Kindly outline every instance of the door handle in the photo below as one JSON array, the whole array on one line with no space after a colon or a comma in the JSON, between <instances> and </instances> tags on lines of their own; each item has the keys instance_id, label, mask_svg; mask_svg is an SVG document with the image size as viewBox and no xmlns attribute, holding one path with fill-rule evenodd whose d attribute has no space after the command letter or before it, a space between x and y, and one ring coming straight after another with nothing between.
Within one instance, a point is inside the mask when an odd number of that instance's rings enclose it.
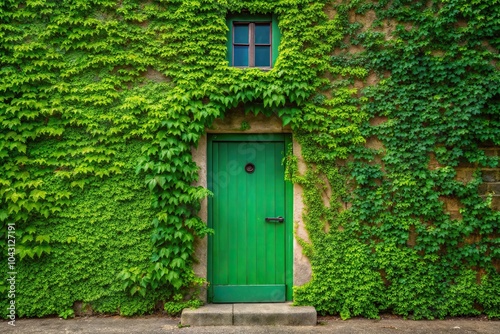
<instances>
[{"instance_id":1,"label":"door handle","mask_svg":"<svg viewBox=\"0 0 500 334\"><path fill-rule=\"evenodd\" d=\"M266 217L265 220L267 222L273 221L282 223L283 221L284 223L284 218L280 216L278 217Z\"/></svg>"}]
</instances>

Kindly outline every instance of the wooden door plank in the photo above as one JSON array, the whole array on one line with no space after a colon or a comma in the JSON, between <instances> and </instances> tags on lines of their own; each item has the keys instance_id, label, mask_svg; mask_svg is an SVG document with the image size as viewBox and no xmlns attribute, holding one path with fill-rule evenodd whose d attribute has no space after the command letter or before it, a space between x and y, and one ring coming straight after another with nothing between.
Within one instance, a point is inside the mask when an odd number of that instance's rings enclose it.
<instances>
[{"instance_id":1,"label":"wooden door plank","mask_svg":"<svg viewBox=\"0 0 500 334\"><path fill-rule=\"evenodd\" d=\"M240 175L237 172L237 167L240 158L237 153L237 147L238 143L228 143L227 169L228 181L226 186L227 196L225 205L228 212L228 218L226 222L228 233L226 241L228 246L227 250L228 262L228 274L229 272L228 284L232 285L236 285L238 281L238 245L237 226L241 221L239 214L241 209L241 204L238 199L239 195L237 185L237 180Z\"/></svg>"},{"instance_id":2,"label":"wooden door plank","mask_svg":"<svg viewBox=\"0 0 500 334\"><path fill-rule=\"evenodd\" d=\"M241 286L227 285L221 286L217 285L213 287L214 291L214 298L213 302L235 303L240 302L285 302L285 292L286 288L285 285L249 285Z\"/></svg>"},{"instance_id":3,"label":"wooden door plank","mask_svg":"<svg viewBox=\"0 0 500 334\"><path fill-rule=\"evenodd\" d=\"M265 162L266 166L265 179L265 198L266 208L265 212L267 217L277 217L277 213L275 209L275 195L276 191L275 186L275 161L274 148L272 144L266 145L265 154ZM275 245L276 239L276 232L277 222L266 222L266 233L265 237L266 243L265 266L265 283L270 284L275 284L276 254L276 249Z\"/></svg>"},{"instance_id":4,"label":"wooden door plank","mask_svg":"<svg viewBox=\"0 0 500 334\"><path fill-rule=\"evenodd\" d=\"M284 148L284 142L274 143L275 167L274 175L275 189L275 205L276 215L284 217L286 216L285 209L285 191L284 168L282 163ZM275 240L276 259L275 282L277 284L285 284L285 230L286 222L276 224L276 234L277 236Z\"/></svg>"},{"instance_id":5,"label":"wooden door plank","mask_svg":"<svg viewBox=\"0 0 500 334\"><path fill-rule=\"evenodd\" d=\"M261 170L257 170L253 173L246 176L247 214L247 218L246 216L248 226L247 233L248 242L247 247L248 254L247 255L247 284L258 284L257 275L259 262L257 254L257 250L259 246L257 242L257 235L262 232L260 220L259 218L260 214L257 207L258 196L257 195L255 184L259 178ZM249 162L250 162L257 166L256 157L249 157Z\"/></svg>"},{"instance_id":6,"label":"wooden door plank","mask_svg":"<svg viewBox=\"0 0 500 334\"><path fill-rule=\"evenodd\" d=\"M240 153L244 149L247 144L245 143L234 143L234 158L237 162L232 171L235 175L235 181L234 179L235 188L231 190L236 202L234 207L231 209L235 211L236 219L238 219L234 222L235 228L235 237L237 244L237 250L236 257L237 261L236 274L236 284L241 285L247 285L247 259L248 255L247 242L248 237L247 232L247 225L252 218L247 215L252 213L248 212L247 183L247 177L249 176L244 169L248 159L248 157Z\"/></svg>"},{"instance_id":7,"label":"wooden door plank","mask_svg":"<svg viewBox=\"0 0 500 334\"><path fill-rule=\"evenodd\" d=\"M215 195L217 196L216 207L218 212L218 216L214 218L214 228L218 234L216 247L217 251L214 253L214 257L216 266L214 268L214 280L220 284L229 284L229 271L228 242L228 229L225 222L227 222L228 216L228 208L227 204L228 200L228 195L224 188L228 182L227 175L227 155L228 151L227 147L227 143L222 142L218 144L218 166L216 184L218 191Z\"/></svg>"}]
</instances>

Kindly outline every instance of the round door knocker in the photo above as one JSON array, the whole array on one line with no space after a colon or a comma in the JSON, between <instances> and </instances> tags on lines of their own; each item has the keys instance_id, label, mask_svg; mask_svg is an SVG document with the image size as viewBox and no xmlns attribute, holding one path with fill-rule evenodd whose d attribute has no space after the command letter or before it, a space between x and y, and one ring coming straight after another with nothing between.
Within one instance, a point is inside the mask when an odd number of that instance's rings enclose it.
<instances>
[{"instance_id":1,"label":"round door knocker","mask_svg":"<svg viewBox=\"0 0 500 334\"><path fill-rule=\"evenodd\" d=\"M245 171L250 174L254 172L255 170L255 165L251 163L247 163L245 167Z\"/></svg>"}]
</instances>

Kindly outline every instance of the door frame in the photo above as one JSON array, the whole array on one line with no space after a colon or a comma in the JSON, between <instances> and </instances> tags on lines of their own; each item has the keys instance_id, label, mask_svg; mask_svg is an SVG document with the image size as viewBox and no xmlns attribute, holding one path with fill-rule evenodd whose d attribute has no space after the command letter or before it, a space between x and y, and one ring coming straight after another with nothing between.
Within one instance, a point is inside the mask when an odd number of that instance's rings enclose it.
<instances>
[{"instance_id":1,"label":"door frame","mask_svg":"<svg viewBox=\"0 0 500 334\"><path fill-rule=\"evenodd\" d=\"M292 135L283 133L279 134L271 134L259 133L257 134L207 134L207 186L209 190L212 189L212 178L208 177L213 172L212 168L213 150L213 142L222 141L270 142L284 142L284 156L286 156L288 149L292 143ZM293 298L293 213L293 184L289 181L285 181L285 210L284 214L285 234L285 285L286 290L285 295L286 301L291 301ZM213 288L210 284L213 278L212 271L213 261L212 256L213 238L210 234L208 237L207 262L207 279L209 283L208 290L208 302L212 302L213 298ZM207 219L209 228L213 228L213 200L211 196L208 197L208 215Z\"/></svg>"}]
</instances>

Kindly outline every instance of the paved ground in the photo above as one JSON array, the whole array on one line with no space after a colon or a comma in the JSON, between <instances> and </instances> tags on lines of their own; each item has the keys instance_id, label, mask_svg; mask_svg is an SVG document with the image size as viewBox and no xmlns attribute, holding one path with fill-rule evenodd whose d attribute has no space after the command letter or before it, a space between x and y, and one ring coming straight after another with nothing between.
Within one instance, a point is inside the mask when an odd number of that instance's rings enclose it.
<instances>
[{"instance_id":1,"label":"paved ground","mask_svg":"<svg viewBox=\"0 0 500 334\"><path fill-rule=\"evenodd\" d=\"M315 326L300 327L282 326L265 326L249 327L245 326L195 327L178 328L180 319L160 316L150 316L134 318L126 318L115 316L108 317L84 317L67 320L56 318L32 319L24 319L16 320L14 328L5 321L0 323L0 333L44 334L75 333L81 334L100 333L122 334L127 333L143 333L162 334L171 333L178 334L201 333L231 333L235 334L248 333L324 333L347 334L379 334L384 333L397 334L401 333L424 334L468 334L472 333L491 334L500 334L500 321L489 321L483 318L427 321L415 321L392 317L382 318L381 320L355 319L343 321L333 317L318 317L319 324Z\"/></svg>"}]
</instances>

